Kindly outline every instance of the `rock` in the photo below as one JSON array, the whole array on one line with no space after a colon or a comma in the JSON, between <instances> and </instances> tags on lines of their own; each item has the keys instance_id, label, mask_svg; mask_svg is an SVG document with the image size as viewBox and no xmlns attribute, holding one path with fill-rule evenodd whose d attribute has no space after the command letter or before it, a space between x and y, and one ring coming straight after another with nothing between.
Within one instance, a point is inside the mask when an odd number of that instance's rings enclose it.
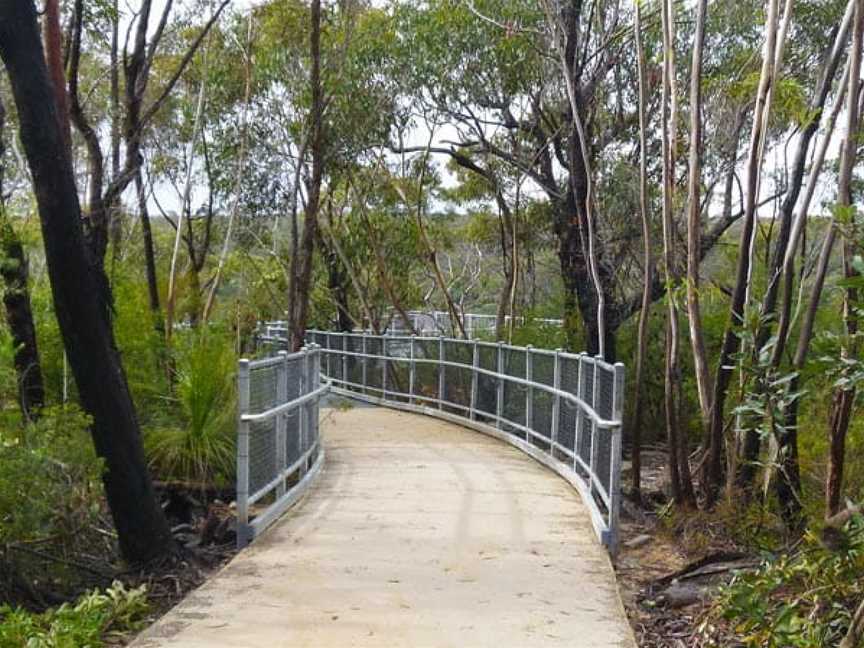
<instances>
[{"instance_id":1,"label":"rock","mask_svg":"<svg viewBox=\"0 0 864 648\"><path fill-rule=\"evenodd\" d=\"M624 547L628 549L636 549L644 546L650 543L654 538L650 535L646 534L641 534L629 540L624 543Z\"/></svg>"},{"instance_id":2,"label":"rock","mask_svg":"<svg viewBox=\"0 0 864 648\"><path fill-rule=\"evenodd\" d=\"M706 590L694 584L682 584L676 581L671 585L659 594L655 600L656 604L670 608L679 608L688 606L703 601L707 596Z\"/></svg>"}]
</instances>

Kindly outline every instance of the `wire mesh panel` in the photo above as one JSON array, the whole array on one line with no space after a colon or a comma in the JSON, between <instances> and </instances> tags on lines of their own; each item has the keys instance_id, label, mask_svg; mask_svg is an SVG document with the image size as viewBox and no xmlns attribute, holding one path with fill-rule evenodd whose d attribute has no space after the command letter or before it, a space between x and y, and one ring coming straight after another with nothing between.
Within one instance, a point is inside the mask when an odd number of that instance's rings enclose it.
<instances>
[{"instance_id":1,"label":"wire mesh panel","mask_svg":"<svg viewBox=\"0 0 864 648\"><path fill-rule=\"evenodd\" d=\"M496 422L497 410L497 394L499 379L493 375L486 373L478 373L477 380L477 398L475 407L478 414L478 420ZM493 373L497 372L497 356L498 352L497 345L478 343L478 367Z\"/></svg>"},{"instance_id":2,"label":"wire mesh panel","mask_svg":"<svg viewBox=\"0 0 864 648\"><path fill-rule=\"evenodd\" d=\"M367 336L366 341L366 385L368 392L376 396L382 396L384 383L383 379L384 371L384 364L380 357L383 353L383 345L382 338L374 336Z\"/></svg>"},{"instance_id":3,"label":"wire mesh panel","mask_svg":"<svg viewBox=\"0 0 864 648\"><path fill-rule=\"evenodd\" d=\"M411 337L397 337L387 336L386 341L386 355L388 359L386 363L386 380L388 396L398 402L409 402L409 380L411 348Z\"/></svg>"},{"instance_id":4,"label":"wire mesh panel","mask_svg":"<svg viewBox=\"0 0 864 648\"><path fill-rule=\"evenodd\" d=\"M532 411L532 429L534 433L529 442L540 447L548 447L551 436L554 397L550 391L534 387L532 397L533 404ZM532 351L532 378L535 383L551 387L554 383L554 356L551 352Z\"/></svg>"},{"instance_id":5,"label":"wire mesh panel","mask_svg":"<svg viewBox=\"0 0 864 648\"><path fill-rule=\"evenodd\" d=\"M456 363L460 366L445 365L443 369L444 375L444 410L463 415L470 410L472 382L473 343L462 340L448 340L443 344L444 354L444 360L449 363Z\"/></svg>"},{"instance_id":6,"label":"wire mesh panel","mask_svg":"<svg viewBox=\"0 0 864 648\"><path fill-rule=\"evenodd\" d=\"M595 409L602 419L613 419L615 377L614 368L602 362L595 362L596 392L594 400ZM602 429L597 432L595 440L595 455L596 475L606 493L610 493L610 487L612 456L612 430Z\"/></svg>"},{"instance_id":7,"label":"wire mesh panel","mask_svg":"<svg viewBox=\"0 0 864 648\"><path fill-rule=\"evenodd\" d=\"M238 392L239 416L237 446L237 483L238 545L242 547L271 522L294 500L320 467L318 428L318 400L328 387L321 388L318 378L320 371L320 352L318 347L291 355L283 351L274 357L256 361L241 360L238 373Z\"/></svg>"},{"instance_id":8,"label":"wire mesh panel","mask_svg":"<svg viewBox=\"0 0 864 648\"><path fill-rule=\"evenodd\" d=\"M507 422L511 422L523 427L526 423L526 404L528 393L528 387L520 382L503 380L503 391L502 415ZM502 348L503 374L522 380L526 378L526 348L508 347ZM502 428L524 438L524 432L518 427L504 423Z\"/></svg>"},{"instance_id":9,"label":"wire mesh panel","mask_svg":"<svg viewBox=\"0 0 864 648\"><path fill-rule=\"evenodd\" d=\"M591 464L592 439L594 432L594 424L589 414L581 409L578 416L577 431L578 442L577 446L579 462L577 462L577 469L586 479L590 479L589 471ZM591 405L593 397L594 365L593 361L585 356L579 356L579 373L580 377L577 394L586 404Z\"/></svg>"},{"instance_id":10,"label":"wire mesh panel","mask_svg":"<svg viewBox=\"0 0 864 648\"><path fill-rule=\"evenodd\" d=\"M559 410L559 418L556 441L555 456L561 460L572 463L575 451L576 435L576 421L579 414L579 408L575 403L563 398ZM578 388L579 366L578 356L572 356L568 354L559 354L558 358L559 366L559 389L574 395Z\"/></svg>"},{"instance_id":11,"label":"wire mesh panel","mask_svg":"<svg viewBox=\"0 0 864 648\"><path fill-rule=\"evenodd\" d=\"M362 357L364 336L355 334L345 335L345 349L348 353L345 360L347 366L345 380L355 385L363 385L363 373L364 358Z\"/></svg>"},{"instance_id":12,"label":"wire mesh panel","mask_svg":"<svg viewBox=\"0 0 864 648\"><path fill-rule=\"evenodd\" d=\"M249 482L250 492L255 493L275 478L278 471L279 462L276 452L276 423L275 419L250 424L249 436ZM278 402L277 386L280 364L278 360L274 362L264 363L250 368L249 383L249 411L260 412L271 408Z\"/></svg>"},{"instance_id":13,"label":"wire mesh panel","mask_svg":"<svg viewBox=\"0 0 864 648\"><path fill-rule=\"evenodd\" d=\"M439 373L438 358L440 344L438 338L414 338L415 380L414 390L415 402L431 405L438 399Z\"/></svg>"}]
</instances>

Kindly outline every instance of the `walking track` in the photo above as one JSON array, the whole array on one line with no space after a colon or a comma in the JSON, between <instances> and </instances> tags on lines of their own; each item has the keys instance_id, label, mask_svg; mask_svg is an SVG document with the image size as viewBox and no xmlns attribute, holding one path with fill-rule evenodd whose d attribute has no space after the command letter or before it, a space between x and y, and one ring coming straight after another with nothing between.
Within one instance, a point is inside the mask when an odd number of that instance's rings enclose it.
<instances>
[{"instance_id":1,"label":"walking track","mask_svg":"<svg viewBox=\"0 0 864 648\"><path fill-rule=\"evenodd\" d=\"M427 417L379 408L355 408L345 411L321 410L326 466L308 496L254 544L131 644L138 648L432 648L635 647L607 554L595 538L587 511L571 486L511 446L458 426Z\"/></svg>"}]
</instances>

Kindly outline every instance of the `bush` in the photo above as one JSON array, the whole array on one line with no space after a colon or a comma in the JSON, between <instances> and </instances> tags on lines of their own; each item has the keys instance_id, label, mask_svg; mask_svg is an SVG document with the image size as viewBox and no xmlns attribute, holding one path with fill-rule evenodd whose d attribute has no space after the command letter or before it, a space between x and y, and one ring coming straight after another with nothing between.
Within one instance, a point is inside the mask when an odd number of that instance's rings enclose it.
<instances>
[{"instance_id":1,"label":"bush","mask_svg":"<svg viewBox=\"0 0 864 648\"><path fill-rule=\"evenodd\" d=\"M861 517L851 520L842 534L827 546L820 543L814 534L808 534L801 549L796 554L767 559L756 571L736 575L729 585L723 588L702 629L706 634L713 634L721 621L725 621L736 638L747 646L770 648L818 648L836 645L846 632L852 613L864 594L864 584L859 577L864 566L864 521Z\"/></svg>"},{"instance_id":2,"label":"bush","mask_svg":"<svg viewBox=\"0 0 864 648\"><path fill-rule=\"evenodd\" d=\"M97 458L88 432L89 418L76 407L70 406L45 408L37 423L26 426L19 431L0 427L0 544L34 540L46 536L53 536L60 540L71 539L86 519L95 514L101 489L100 473L101 463Z\"/></svg>"},{"instance_id":3,"label":"bush","mask_svg":"<svg viewBox=\"0 0 864 648\"><path fill-rule=\"evenodd\" d=\"M176 395L172 402L173 408L163 422L145 435L145 446L151 463L159 474L165 478L192 481L202 484L217 484L233 479L235 460L235 437L236 395L234 386L235 358L230 338L215 329L211 328L199 331L189 331L177 340L176 357Z\"/></svg>"},{"instance_id":4,"label":"bush","mask_svg":"<svg viewBox=\"0 0 864 648\"><path fill-rule=\"evenodd\" d=\"M145 586L129 590L118 580L111 587L101 592L94 590L79 598L75 604L67 604L40 614L34 614L18 608L13 609L7 606L0 606L0 646L8 648L97 648L106 645L105 641L141 628L148 609Z\"/></svg>"}]
</instances>

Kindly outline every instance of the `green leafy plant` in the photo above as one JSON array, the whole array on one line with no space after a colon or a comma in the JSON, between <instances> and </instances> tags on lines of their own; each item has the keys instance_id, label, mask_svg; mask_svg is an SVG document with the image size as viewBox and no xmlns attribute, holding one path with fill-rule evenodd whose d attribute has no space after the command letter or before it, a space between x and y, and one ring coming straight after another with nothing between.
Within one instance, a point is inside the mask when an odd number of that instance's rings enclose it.
<instances>
[{"instance_id":1,"label":"green leafy plant","mask_svg":"<svg viewBox=\"0 0 864 648\"><path fill-rule=\"evenodd\" d=\"M864 520L855 516L843 530L843 542L826 545L813 533L808 533L800 550L793 554L767 558L757 570L737 574L727 587L722 588L715 603L701 627L702 633L713 634L721 623L728 624L728 630L746 646L765 648L818 648L836 645L845 633L853 611L864 593L860 576L864 561Z\"/></svg>"},{"instance_id":2,"label":"green leafy plant","mask_svg":"<svg viewBox=\"0 0 864 648\"><path fill-rule=\"evenodd\" d=\"M115 581L110 588L103 591L94 590L82 596L73 604L63 604L58 608L39 614L31 613L19 608L13 609L8 606L0 606L0 646L7 648L97 648L106 645L106 640L113 639L141 628L149 608L145 585L128 590L120 581Z\"/></svg>"},{"instance_id":3,"label":"green leafy plant","mask_svg":"<svg viewBox=\"0 0 864 648\"><path fill-rule=\"evenodd\" d=\"M175 416L171 422L150 431L145 438L145 446L150 460L161 475L170 478L194 481L201 484L212 484L230 479L233 474L234 458L234 427L236 395L234 390L235 358L229 341L217 332L208 330L202 332L192 331L186 339L178 341L175 398L170 401L175 407Z\"/></svg>"}]
</instances>

